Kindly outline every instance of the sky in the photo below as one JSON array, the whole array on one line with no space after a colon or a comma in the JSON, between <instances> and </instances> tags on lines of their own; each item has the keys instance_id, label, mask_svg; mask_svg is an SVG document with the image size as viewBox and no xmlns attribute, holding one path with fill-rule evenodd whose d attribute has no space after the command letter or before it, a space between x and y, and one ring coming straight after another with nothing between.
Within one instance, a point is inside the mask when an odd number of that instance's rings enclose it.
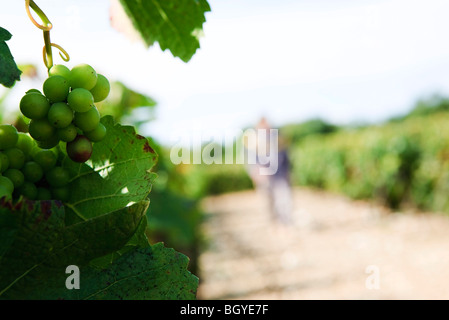
<instances>
[{"instance_id":1,"label":"sky","mask_svg":"<svg viewBox=\"0 0 449 320\"><path fill-rule=\"evenodd\" d=\"M449 94L449 42L447 38L449 0L265 0L209 0L212 11L207 13L201 47L187 64L173 57L169 51L162 52L157 44L150 48L131 40L110 26L109 17L110 0L89 1L85 0L37 0L38 5L44 10L54 25L50 38L70 53L69 67L81 63L88 63L111 80L120 80L134 90L150 95L157 101L156 119L141 128L143 134L150 135L163 143L172 144L181 136L199 132L223 132L253 125L261 116L265 116L275 126L299 122L318 117L337 124L360 122L377 122L407 112L417 99L436 93ZM0 25L13 33L13 38L7 42L17 63L35 63L44 78L45 70L41 54L43 45L42 32L31 23L25 13L24 1L10 1L0 12ZM21 80L10 99L19 99L24 89L32 84ZM57 57L54 63L65 63Z\"/></svg>"}]
</instances>

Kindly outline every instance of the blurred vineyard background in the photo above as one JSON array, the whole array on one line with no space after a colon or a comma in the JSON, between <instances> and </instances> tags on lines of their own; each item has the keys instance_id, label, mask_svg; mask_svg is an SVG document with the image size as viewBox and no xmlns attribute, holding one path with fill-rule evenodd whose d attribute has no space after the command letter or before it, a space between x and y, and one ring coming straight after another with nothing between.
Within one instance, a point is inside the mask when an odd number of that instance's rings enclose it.
<instances>
[{"instance_id":1,"label":"blurred vineyard background","mask_svg":"<svg viewBox=\"0 0 449 320\"><path fill-rule=\"evenodd\" d=\"M279 132L288 144L292 163L291 180L294 186L317 188L348 196L353 199L363 199L372 201L398 211L402 208L449 213L449 120L449 98L437 94L417 101L408 113L380 123L359 125L337 126L318 119L284 125ZM170 159L170 146L161 145L158 141L152 140L152 146L159 155L158 165L154 170L159 176L150 194L151 203L147 215L149 221L147 233L152 242L164 241L166 245L186 254L191 259L190 270L201 277L197 259L201 251L207 244L199 229L205 216L200 202L207 196L252 189L253 185L243 165L234 164L216 165L197 164L193 165L184 164L174 165ZM105 102L98 106L102 115L110 114L124 124L134 125L139 132L139 126L152 121L157 103L149 96L135 91L120 82L113 82L113 93ZM0 121L13 123L20 129L26 128L17 108L11 105L13 99L8 99L8 95L23 89L19 84L13 90L4 92L0 100ZM32 81L40 77L32 65L21 65L25 77ZM224 156L226 147L236 149L235 144L231 146L222 146Z\"/></svg>"}]
</instances>

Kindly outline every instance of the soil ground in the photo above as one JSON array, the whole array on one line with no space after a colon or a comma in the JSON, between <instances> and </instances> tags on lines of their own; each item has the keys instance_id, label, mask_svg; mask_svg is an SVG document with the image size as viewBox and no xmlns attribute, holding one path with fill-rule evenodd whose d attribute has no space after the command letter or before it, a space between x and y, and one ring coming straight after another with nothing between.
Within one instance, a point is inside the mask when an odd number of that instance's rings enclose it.
<instances>
[{"instance_id":1,"label":"soil ground","mask_svg":"<svg viewBox=\"0 0 449 320\"><path fill-rule=\"evenodd\" d=\"M287 226L276 224L270 218L265 197L253 190L209 197L203 201L203 208L207 213L205 222L202 227L208 244L199 255L200 283L197 299L276 299L289 300L318 299L322 300L339 299L380 299L384 300L413 299L449 299L449 216L435 213L391 212L379 206L365 202L353 201L341 196L308 189L294 189L294 200L293 223Z\"/></svg>"}]
</instances>

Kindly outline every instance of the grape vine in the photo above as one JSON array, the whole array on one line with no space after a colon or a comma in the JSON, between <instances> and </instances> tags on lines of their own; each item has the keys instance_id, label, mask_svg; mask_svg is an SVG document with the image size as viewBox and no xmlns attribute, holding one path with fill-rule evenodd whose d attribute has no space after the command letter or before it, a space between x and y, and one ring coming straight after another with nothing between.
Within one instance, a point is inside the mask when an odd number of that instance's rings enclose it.
<instances>
[{"instance_id":1,"label":"grape vine","mask_svg":"<svg viewBox=\"0 0 449 320\"><path fill-rule=\"evenodd\" d=\"M199 279L187 270L189 258L159 243L151 244L147 235L149 196L156 175L153 171L159 157L150 145L150 140L137 134L134 127L121 125L110 116L101 116L96 104L107 99L112 86L106 76L98 73L93 66L85 63L70 67L64 63L54 64L52 48L57 48L62 59L69 63L69 54L58 44L51 42L50 35L53 25L45 14L33 0L25 0L26 11L33 24L44 33L43 61L48 75L40 87L27 89L17 104L24 125L19 127L9 124L0 124L0 245L0 299L194 299ZM12 35L0 26L0 58L6 55L12 68L6 69L0 64L0 83L9 88L20 78L20 71L14 70L15 63L5 43ZM201 14L209 9L205 1L177 6L164 0L161 5L180 22L188 16L187 11L197 11L196 22L190 26L196 28L205 20ZM64 269L69 265L79 266L83 281L80 290L70 291L65 285ZM198 46L188 46L187 51L171 51L185 61L192 56ZM175 33L182 29L177 26L170 26L169 43L179 43ZM138 2L127 0L126 4L133 13ZM39 17L40 23L34 19L32 12ZM158 29L151 32L162 32Z\"/></svg>"}]
</instances>

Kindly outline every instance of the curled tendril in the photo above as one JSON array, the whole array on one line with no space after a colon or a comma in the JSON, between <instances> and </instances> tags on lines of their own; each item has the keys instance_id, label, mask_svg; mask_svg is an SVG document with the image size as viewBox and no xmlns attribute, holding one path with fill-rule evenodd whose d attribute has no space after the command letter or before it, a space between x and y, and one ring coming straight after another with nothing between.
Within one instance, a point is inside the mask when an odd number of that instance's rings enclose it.
<instances>
[{"instance_id":1,"label":"curled tendril","mask_svg":"<svg viewBox=\"0 0 449 320\"><path fill-rule=\"evenodd\" d=\"M43 21L44 25L38 23L34 18L31 13L30 8L32 4L31 5L31 0L25 0L25 6L27 14L32 23L38 28L44 31L50 31L53 27L51 23L45 15L40 9L40 8L36 6L33 1L33 10L38 11L38 15L40 16Z\"/></svg>"},{"instance_id":2,"label":"curled tendril","mask_svg":"<svg viewBox=\"0 0 449 320\"><path fill-rule=\"evenodd\" d=\"M59 45L54 43L50 43L50 46L52 46L60 50L59 54L62 59L67 62L70 60L70 57L66 50L65 50ZM46 46L44 46L43 49L43 59L46 66L48 67L49 65L47 57Z\"/></svg>"}]
</instances>

